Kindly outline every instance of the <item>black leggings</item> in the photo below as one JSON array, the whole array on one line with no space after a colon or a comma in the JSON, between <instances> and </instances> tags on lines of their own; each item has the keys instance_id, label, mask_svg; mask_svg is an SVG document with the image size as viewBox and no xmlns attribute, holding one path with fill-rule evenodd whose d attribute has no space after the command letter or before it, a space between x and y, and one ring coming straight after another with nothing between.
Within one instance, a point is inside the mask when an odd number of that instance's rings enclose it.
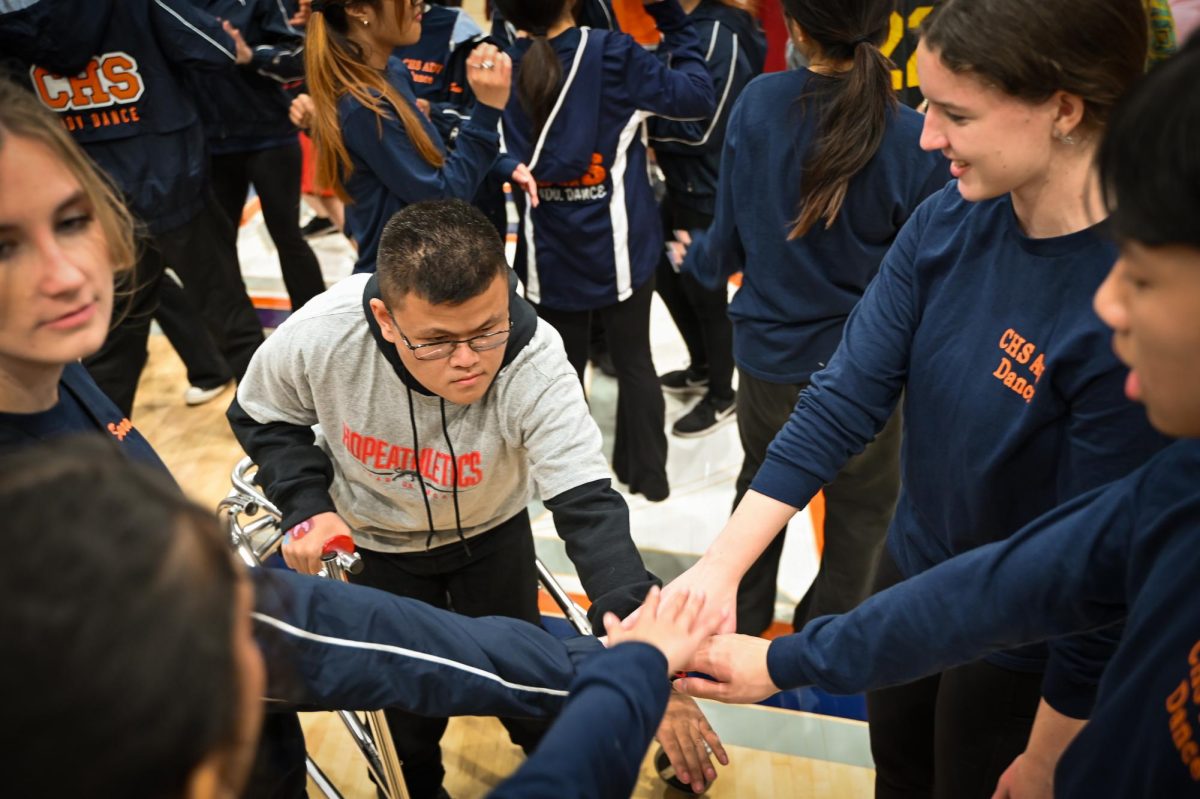
<instances>
[{"instance_id":1,"label":"black leggings","mask_svg":"<svg viewBox=\"0 0 1200 799\"><path fill-rule=\"evenodd\" d=\"M666 471L667 445L665 430L665 403L651 354L649 337L650 305L654 290L653 277L623 302L593 311L562 311L536 305L538 314L557 329L562 337L568 359L582 380L588 359L591 318L595 315L601 318L618 382L618 398L613 460L613 469L619 480L628 484L631 490L653 499L665 498L669 490Z\"/></svg>"},{"instance_id":2,"label":"black leggings","mask_svg":"<svg viewBox=\"0 0 1200 799\"><path fill-rule=\"evenodd\" d=\"M540 625L534 547L528 513L524 510L486 533L469 539L469 555L461 542L419 552L395 554L359 549L365 567L353 582L414 599L468 616L502 615ZM429 718L390 708L385 713L412 799L435 799L444 776L439 742L447 726L447 718ZM530 753L550 723L546 720L500 719L514 742Z\"/></svg>"},{"instance_id":3,"label":"black leggings","mask_svg":"<svg viewBox=\"0 0 1200 799\"><path fill-rule=\"evenodd\" d=\"M908 684L868 692L867 701L871 747L876 767L876 799L990 799L1001 775L1025 749L1041 695L1042 674L1015 671L978 660ZM903 579L886 550L881 559L875 589L881 590Z\"/></svg>"},{"instance_id":4,"label":"black leggings","mask_svg":"<svg viewBox=\"0 0 1200 799\"><path fill-rule=\"evenodd\" d=\"M291 144L263 150L215 155L212 159L212 181L217 200L236 229L239 224L249 188L252 183L260 200L264 222L278 253L283 279L294 311L326 289L318 260L300 232L299 215L301 164L301 150L298 140Z\"/></svg>"}]
</instances>

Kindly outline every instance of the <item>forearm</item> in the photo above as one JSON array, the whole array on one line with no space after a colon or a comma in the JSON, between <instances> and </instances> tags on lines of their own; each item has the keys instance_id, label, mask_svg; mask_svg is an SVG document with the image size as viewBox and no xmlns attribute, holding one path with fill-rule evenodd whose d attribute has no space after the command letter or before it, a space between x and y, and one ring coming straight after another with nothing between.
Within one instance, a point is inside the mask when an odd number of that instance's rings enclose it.
<instances>
[{"instance_id":1,"label":"forearm","mask_svg":"<svg viewBox=\"0 0 1200 799\"><path fill-rule=\"evenodd\" d=\"M702 557L702 561L739 580L796 513L799 509L751 490L746 493L721 532Z\"/></svg>"},{"instance_id":2,"label":"forearm","mask_svg":"<svg viewBox=\"0 0 1200 799\"><path fill-rule=\"evenodd\" d=\"M1052 776L1055 767L1063 752L1087 723L1087 719L1072 718L1057 711L1042 698L1039 705L1024 756L1036 764L1040 772L1044 772Z\"/></svg>"}]
</instances>

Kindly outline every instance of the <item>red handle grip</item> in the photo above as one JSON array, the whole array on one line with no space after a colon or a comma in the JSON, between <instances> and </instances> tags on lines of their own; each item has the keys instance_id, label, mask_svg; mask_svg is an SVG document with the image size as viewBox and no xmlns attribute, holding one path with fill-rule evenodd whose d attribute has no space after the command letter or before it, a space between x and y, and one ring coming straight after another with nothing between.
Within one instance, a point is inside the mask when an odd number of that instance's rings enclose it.
<instances>
[{"instance_id":1,"label":"red handle grip","mask_svg":"<svg viewBox=\"0 0 1200 799\"><path fill-rule=\"evenodd\" d=\"M346 535L338 535L328 541L324 546L322 551L322 555L329 555L337 553L352 554L355 552L355 546L351 537Z\"/></svg>"}]
</instances>

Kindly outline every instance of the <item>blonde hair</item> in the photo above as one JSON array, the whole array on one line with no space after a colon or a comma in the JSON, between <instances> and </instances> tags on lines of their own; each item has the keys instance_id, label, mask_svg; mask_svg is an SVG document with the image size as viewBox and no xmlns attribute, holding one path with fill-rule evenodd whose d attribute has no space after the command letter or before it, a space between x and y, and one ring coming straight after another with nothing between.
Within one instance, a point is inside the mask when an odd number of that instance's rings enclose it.
<instances>
[{"instance_id":1,"label":"blonde hair","mask_svg":"<svg viewBox=\"0 0 1200 799\"><path fill-rule=\"evenodd\" d=\"M91 205L104 237L114 272L130 271L136 262L135 223L120 194L106 174L99 170L52 112L42 106L32 93L9 80L0 78L0 151L10 136L35 140L47 146L79 182L86 198Z\"/></svg>"},{"instance_id":2,"label":"blonde hair","mask_svg":"<svg viewBox=\"0 0 1200 799\"><path fill-rule=\"evenodd\" d=\"M344 187L344 181L353 172L353 165L342 135L337 106L341 97L348 94L378 116L377 127L382 137L382 122L394 112L419 155L430 165L440 168L444 163L444 155L425 130L417 110L402 98L385 76L365 62L361 47L349 38L346 3L330 2L310 18L306 30L305 57L306 79L314 107L311 131L316 148L316 178L318 185L331 187L343 201L352 202ZM407 0L396 0L396 23L404 25L408 6ZM382 4L379 0L359 0L379 11Z\"/></svg>"}]
</instances>

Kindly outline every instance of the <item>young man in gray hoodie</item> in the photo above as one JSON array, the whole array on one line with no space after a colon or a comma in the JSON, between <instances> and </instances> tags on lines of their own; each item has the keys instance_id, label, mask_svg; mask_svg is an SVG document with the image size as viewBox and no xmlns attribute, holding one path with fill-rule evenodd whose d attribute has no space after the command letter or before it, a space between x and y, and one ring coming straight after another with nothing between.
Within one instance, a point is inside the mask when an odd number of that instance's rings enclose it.
<instances>
[{"instance_id":1,"label":"young man in gray hoodie","mask_svg":"<svg viewBox=\"0 0 1200 799\"><path fill-rule=\"evenodd\" d=\"M254 357L228 414L235 435L257 465L265 494L284 511L284 560L299 572L316 573L324 544L337 535L352 535L365 564L358 582L472 616L504 615L539 624L534 549L527 506L536 494L547 505L592 604L589 614L595 625L606 610L623 616L635 609L656 578L647 572L630 536L628 506L612 487L599 433L557 333L518 295L495 228L470 204L451 200L415 204L394 215L381 235L377 275L354 275L309 302L278 329ZM438 796L443 775L438 744L447 720L425 718L389 711L389 722L413 799ZM545 722L505 720L512 739L529 751L539 738Z\"/></svg>"}]
</instances>

